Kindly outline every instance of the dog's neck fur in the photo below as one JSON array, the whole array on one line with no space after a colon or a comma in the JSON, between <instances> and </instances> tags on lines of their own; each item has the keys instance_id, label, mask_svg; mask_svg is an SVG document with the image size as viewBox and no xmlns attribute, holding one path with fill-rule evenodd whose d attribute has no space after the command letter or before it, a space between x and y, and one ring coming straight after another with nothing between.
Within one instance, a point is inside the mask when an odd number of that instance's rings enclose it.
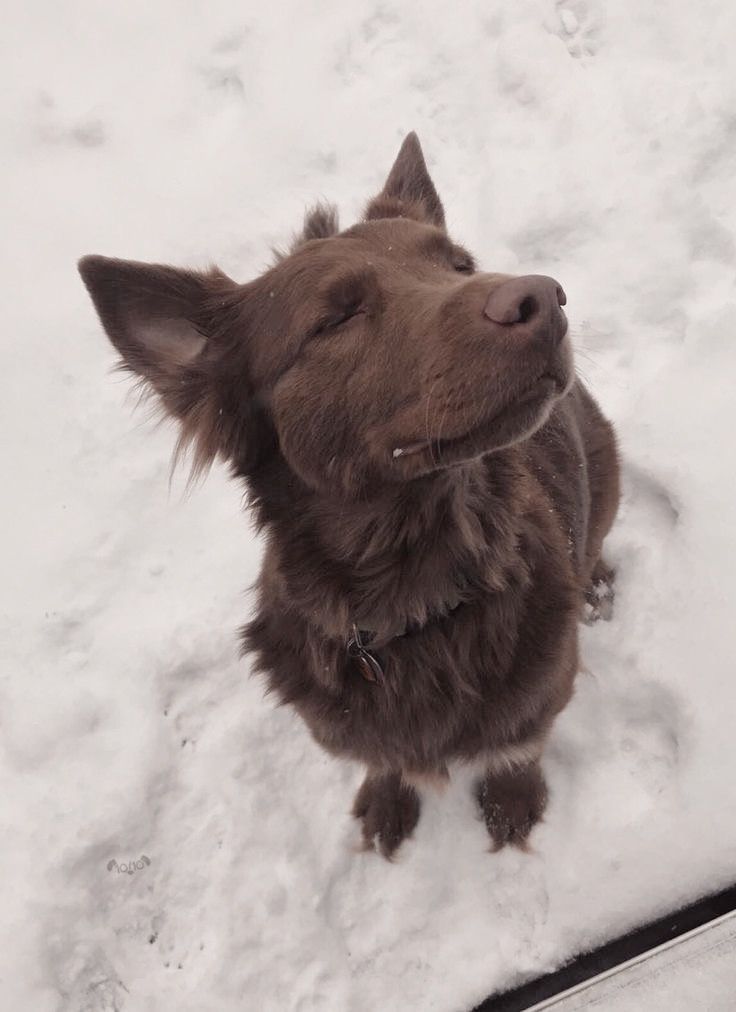
<instances>
[{"instance_id":1,"label":"dog's neck fur","mask_svg":"<svg viewBox=\"0 0 736 1012\"><path fill-rule=\"evenodd\" d=\"M252 504L268 541L262 579L286 610L296 611L319 635L344 640L354 624L373 633L376 643L384 643L412 628L421 627L479 593L503 590L512 574L519 575L525 567L518 550L521 519L527 500L527 482L521 456L516 449L495 454L490 461L477 461L394 486L387 486L370 498L353 501L338 500L315 493L297 479L279 455L248 476Z\"/></svg>"}]
</instances>

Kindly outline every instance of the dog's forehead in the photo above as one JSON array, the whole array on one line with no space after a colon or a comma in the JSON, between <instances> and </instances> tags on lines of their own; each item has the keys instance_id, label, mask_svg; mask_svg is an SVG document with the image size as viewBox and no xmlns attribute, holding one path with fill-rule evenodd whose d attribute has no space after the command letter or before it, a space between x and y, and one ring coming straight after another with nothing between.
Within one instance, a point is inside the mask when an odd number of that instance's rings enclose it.
<instances>
[{"instance_id":1,"label":"dog's forehead","mask_svg":"<svg viewBox=\"0 0 736 1012\"><path fill-rule=\"evenodd\" d=\"M359 223L333 236L309 240L300 244L287 256L281 258L255 283L270 289L271 297L282 298L299 288L312 293L319 287L320 282L345 271L379 267L383 261L387 267L395 267L397 260L406 262L412 255L422 258L453 245L445 232L431 225L404 218L391 218Z\"/></svg>"},{"instance_id":2,"label":"dog's forehead","mask_svg":"<svg viewBox=\"0 0 736 1012\"><path fill-rule=\"evenodd\" d=\"M352 239L369 249L379 252L387 250L389 247L409 249L435 242L444 243L448 241L445 233L431 224L420 222L410 218L394 217L395 218L377 219L358 223L338 234L334 239L338 241L342 239Z\"/></svg>"}]
</instances>

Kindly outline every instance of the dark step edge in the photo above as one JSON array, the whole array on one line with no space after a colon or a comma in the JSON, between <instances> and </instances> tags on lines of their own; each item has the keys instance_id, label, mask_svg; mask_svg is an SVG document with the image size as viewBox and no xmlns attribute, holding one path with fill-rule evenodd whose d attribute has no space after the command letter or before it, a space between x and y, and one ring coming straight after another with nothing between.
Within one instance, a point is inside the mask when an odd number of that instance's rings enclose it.
<instances>
[{"instance_id":1,"label":"dark step edge","mask_svg":"<svg viewBox=\"0 0 736 1012\"><path fill-rule=\"evenodd\" d=\"M652 951L736 910L736 884L726 888L608 942L596 949L579 955L560 969L528 982L512 990L490 996L475 1007L471 1012L524 1012L543 1001L561 997L564 993Z\"/></svg>"}]
</instances>

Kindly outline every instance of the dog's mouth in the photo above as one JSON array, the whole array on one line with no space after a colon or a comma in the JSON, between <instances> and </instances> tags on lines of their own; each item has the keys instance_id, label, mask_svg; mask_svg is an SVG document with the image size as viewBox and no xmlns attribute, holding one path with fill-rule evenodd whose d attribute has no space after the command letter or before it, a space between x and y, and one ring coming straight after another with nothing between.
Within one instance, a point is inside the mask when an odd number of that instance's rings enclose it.
<instances>
[{"instance_id":1,"label":"dog's mouth","mask_svg":"<svg viewBox=\"0 0 736 1012\"><path fill-rule=\"evenodd\" d=\"M422 470L424 465L435 468L480 456L495 449L500 449L528 436L545 421L554 402L569 389L571 377L548 371L539 376L536 380L511 402L463 434L444 438L433 438L400 442L392 448L391 456L398 466L405 462L405 466L412 471Z\"/></svg>"}]
</instances>

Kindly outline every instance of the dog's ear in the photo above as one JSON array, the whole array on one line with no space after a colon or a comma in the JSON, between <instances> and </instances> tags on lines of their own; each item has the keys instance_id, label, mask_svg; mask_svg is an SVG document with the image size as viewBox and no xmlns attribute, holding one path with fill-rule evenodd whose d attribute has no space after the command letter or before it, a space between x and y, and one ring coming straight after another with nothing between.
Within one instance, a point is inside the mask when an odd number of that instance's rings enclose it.
<instances>
[{"instance_id":1,"label":"dog's ear","mask_svg":"<svg viewBox=\"0 0 736 1012\"><path fill-rule=\"evenodd\" d=\"M280 262L311 240L329 238L339 233L339 221L336 207L326 203L318 203L305 213L302 229L294 237L287 251L275 247L273 251L276 263Z\"/></svg>"},{"instance_id":2,"label":"dog's ear","mask_svg":"<svg viewBox=\"0 0 736 1012\"><path fill-rule=\"evenodd\" d=\"M335 235L339 232L338 212L335 206L324 203L318 203L306 212L302 231L298 239L299 243L315 239L328 238Z\"/></svg>"},{"instance_id":3,"label":"dog's ear","mask_svg":"<svg viewBox=\"0 0 736 1012\"><path fill-rule=\"evenodd\" d=\"M444 230L445 218L442 204L429 174L417 135L412 131L405 139L381 192L369 202L365 215L366 220L391 217L408 217L431 223Z\"/></svg>"},{"instance_id":4,"label":"dog's ear","mask_svg":"<svg viewBox=\"0 0 736 1012\"><path fill-rule=\"evenodd\" d=\"M79 269L107 335L121 356L125 367L145 380L165 399L172 413L181 414L187 406L171 401L172 389L181 384L205 348L212 323L212 299L222 276L214 272L208 275L169 267L87 255L79 261Z\"/></svg>"},{"instance_id":5,"label":"dog's ear","mask_svg":"<svg viewBox=\"0 0 736 1012\"><path fill-rule=\"evenodd\" d=\"M122 358L122 366L142 379L147 386L158 395L165 412L177 418L182 425L177 454L190 443L194 445L193 475L205 470L219 452L228 452L231 448L224 444L224 425L218 405L213 377L217 368L219 352L211 340L228 297L238 286L218 270L203 273L96 256L86 256L79 263L79 271L92 299L106 333Z\"/></svg>"}]
</instances>

